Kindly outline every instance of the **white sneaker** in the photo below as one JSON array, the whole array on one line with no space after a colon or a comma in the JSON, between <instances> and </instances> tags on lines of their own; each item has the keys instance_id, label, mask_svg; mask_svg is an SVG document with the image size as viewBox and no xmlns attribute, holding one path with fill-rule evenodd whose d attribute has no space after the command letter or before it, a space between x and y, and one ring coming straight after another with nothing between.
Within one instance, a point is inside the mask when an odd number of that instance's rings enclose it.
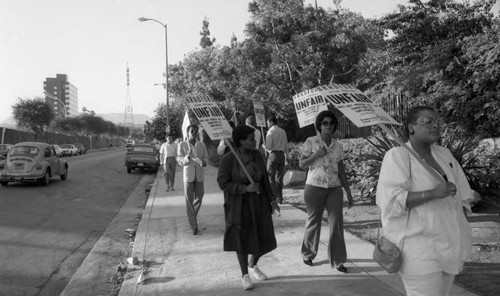
<instances>
[{"instance_id":1,"label":"white sneaker","mask_svg":"<svg viewBox=\"0 0 500 296\"><path fill-rule=\"evenodd\" d=\"M242 283L244 290L251 290L253 288L253 284L252 283L249 275L247 274L242 277Z\"/></svg>"},{"instance_id":2,"label":"white sneaker","mask_svg":"<svg viewBox=\"0 0 500 296\"><path fill-rule=\"evenodd\" d=\"M249 272L255 279L263 281L268 279L267 275L262 272L258 267L258 266L255 265L253 268L249 267L248 268Z\"/></svg>"}]
</instances>

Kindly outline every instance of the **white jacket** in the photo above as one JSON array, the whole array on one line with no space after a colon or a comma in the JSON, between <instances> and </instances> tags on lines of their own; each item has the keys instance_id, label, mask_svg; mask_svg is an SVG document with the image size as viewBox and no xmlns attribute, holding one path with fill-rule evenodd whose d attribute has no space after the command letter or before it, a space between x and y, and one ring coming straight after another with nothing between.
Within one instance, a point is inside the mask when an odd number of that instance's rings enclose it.
<instances>
[{"instance_id":1,"label":"white jacket","mask_svg":"<svg viewBox=\"0 0 500 296\"><path fill-rule=\"evenodd\" d=\"M471 228L463 212L463 207L470 211L469 202L474 198L462 168L447 148L433 145L431 149L432 154L445 173L449 181L454 183L457 187L457 195L427 202L411 209L407 227L408 210L406 206L406 200L409 191L420 191L434 189L441 181L434 178L404 147L396 147L387 152L383 161L377 186L376 201L381 210L381 216L384 236L400 247L404 236L402 273L406 275L418 275L441 271L456 275L463 269L463 264L470 254L472 243L472 233Z\"/></svg>"}]
</instances>

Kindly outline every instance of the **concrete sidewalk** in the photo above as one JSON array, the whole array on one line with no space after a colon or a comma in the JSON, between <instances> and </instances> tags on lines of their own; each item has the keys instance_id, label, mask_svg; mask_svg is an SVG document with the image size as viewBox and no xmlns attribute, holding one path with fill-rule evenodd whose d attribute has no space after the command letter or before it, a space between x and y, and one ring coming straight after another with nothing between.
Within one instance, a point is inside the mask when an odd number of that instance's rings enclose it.
<instances>
[{"instance_id":1,"label":"concrete sidewalk","mask_svg":"<svg viewBox=\"0 0 500 296\"><path fill-rule=\"evenodd\" d=\"M159 172L153 186L141 221L138 227L132 256L137 256L140 264L136 266L130 264L120 291L120 296L137 295L245 295L252 293L259 295L405 295L399 275L386 273L372 259L373 245L345 232L348 256L347 267L350 273L342 274L329 266L326 251L327 224L323 226L321 244L315 263L312 267L303 264L300 251L306 213L289 205L282 205L281 216L273 216L278 247L259 261L259 267L269 276L269 280L261 282L252 279L255 286L253 290L247 291L242 290L240 269L234 252L223 252L222 245L224 228L223 195L216 182L217 168L208 167L205 172L205 195L199 217L200 234L195 236L190 229L186 215L181 168L176 175L176 191L167 193L162 171ZM454 285L452 295L476 295Z\"/></svg>"}]
</instances>

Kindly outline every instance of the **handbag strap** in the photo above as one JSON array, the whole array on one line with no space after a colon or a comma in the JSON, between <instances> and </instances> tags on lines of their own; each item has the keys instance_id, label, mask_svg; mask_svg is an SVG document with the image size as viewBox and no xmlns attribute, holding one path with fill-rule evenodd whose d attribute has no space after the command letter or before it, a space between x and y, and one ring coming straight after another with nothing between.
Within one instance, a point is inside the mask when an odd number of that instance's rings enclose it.
<instances>
[{"instance_id":1,"label":"handbag strap","mask_svg":"<svg viewBox=\"0 0 500 296\"><path fill-rule=\"evenodd\" d=\"M404 243L406 236L406 232L409 221L409 220L411 209L408 209L408 213L406 221L405 230L403 238L401 245L401 251L402 251L404 247ZM378 240L380 236L381 220L381 212L380 214L380 218L378 222L377 236L377 240ZM410 181L412 177L411 170L411 158L409 154L409 167Z\"/></svg>"}]
</instances>

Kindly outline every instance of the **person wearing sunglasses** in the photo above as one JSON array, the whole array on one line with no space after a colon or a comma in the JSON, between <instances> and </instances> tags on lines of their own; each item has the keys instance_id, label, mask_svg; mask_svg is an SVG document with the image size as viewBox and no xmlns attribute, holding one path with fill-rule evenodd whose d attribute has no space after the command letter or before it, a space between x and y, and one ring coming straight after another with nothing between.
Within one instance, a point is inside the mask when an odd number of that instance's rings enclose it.
<instances>
[{"instance_id":1,"label":"person wearing sunglasses","mask_svg":"<svg viewBox=\"0 0 500 296\"><path fill-rule=\"evenodd\" d=\"M188 139L179 144L177 153L179 165L183 166L183 170L184 192L186 200L186 207L189 223L194 235L198 235L199 231L197 217L198 212L199 212L204 194L204 167L206 167L208 159L208 153L205 144L199 140L198 125L192 124L187 127Z\"/></svg>"},{"instance_id":2,"label":"person wearing sunglasses","mask_svg":"<svg viewBox=\"0 0 500 296\"><path fill-rule=\"evenodd\" d=\"M333 137L338 121L333 111L325 110L318 114L315 121L317 135L307 139L301 148L299 166L304 169L309 168L304 193L304 198L308 216L306 221L301 251L304 264L312 266L318 250L323 212L326 207L328 215L329 233L328 256L331 267L345 274L347 270L344 264L347 259L346 247L344 238L343 219L343 188L346 190L349 206L354 202L349 187L343 164L344 155L342 145Z\"/></svg>"},{"instance_id":3,"label":"person wearing sunglasses","mask_svg":"<svg viewBox=\"0 0 500 296\"><path fill-rule=\"evenodd\" d=\"M381 219L384 236L402 250L402 264L399 271L408 296L433 295L450 295L455 275L461 271L465 261L471 253L472 243L472 231L464 213L470 212L470 202L473 198L473 193L459 163L448 149L436 144L441 136L441 122L436 111L429 106L417 106L408 111L404 129L408 141L407 145L417 153L419 157L442 177L434 177L405 147L394 147L385 154L380 171L375 201L381 210Z\"/></svg>"}]
</instances>

